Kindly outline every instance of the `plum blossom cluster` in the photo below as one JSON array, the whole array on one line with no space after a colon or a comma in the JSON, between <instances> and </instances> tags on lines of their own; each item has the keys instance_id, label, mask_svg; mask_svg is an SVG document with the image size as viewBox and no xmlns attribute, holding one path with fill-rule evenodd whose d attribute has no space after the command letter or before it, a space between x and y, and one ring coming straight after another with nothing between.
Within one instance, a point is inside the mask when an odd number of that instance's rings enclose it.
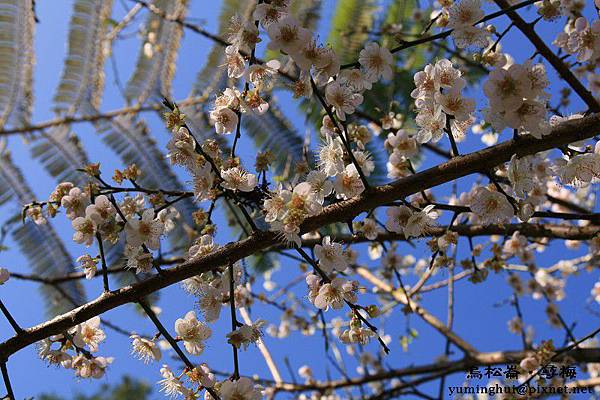
<instances>
[{"instance_id":1,"label":"plum blossom cluster","mask_svg":"<svg viewBox=\"0 0 600 400\"><path fill-rule=\"evenodd\" d=\"M214 271L198 275L183 281L183 288L189 293L198 297L198 306L203 315L205 320L210 323L217 321L221 313L222 306L228 302L230 298L230 280L228 272L222 273ZM234 294L236 307L245 307L251 305L253 300L247 288L242 282L243 272L240 263L234 264ZM208 254L217 248L210 235L203 235L190 249L190 253L195 257Z\"/></svg>"},{"instance_id":2,"label":"plum blossom cluster","mask_svg":"<svg viewBox=\"0 0 600 400\"><path fill-rule=\"evenodd\" d=\"M49 364L72 370L77 377L99 379L104 376L107 368L113 361L113 357L107 357L94 355L99 351L99 345L107 338L104 332L100 327L100 317L95 317L74 327L62 334L52 336L43 340L38 343L38 356Z\"/></svg>"},{"instance_id":3,"label":"plum blossom cluster","mask_svg":"<svg viewBox=\"0 0 600 400\"><path fill-rule=\"evenodd\" d=\"M396 133L390 132L384 143L385 148L390 152L387 164L388 177L397 179L408 175L411 173L410 168L411 168L410 159L419 153L419 148L417 140L411 133L404 129L399 129Z\"/></svg>"},{"instance_id":4,"label":"plum blossom cluster","mask_svg":"<svg viewBox=\"0 0 600 400\"><path fill-rule=\"evenodd\" d=\"M463 48L472 47L483 48L487 46L490 32L482 23L479 23L484 16L480 0L461 0L457 2L449 1L440 2L443 6L436 18L439 25L453 30L451 34L455 44L459 48Z\"/></svg>"},{"instance_id":5,"label":"plum blossom cluster","mask_svg":"<svg viewBox=\"0 0 600 400\"><path fill-rule=\"evenodd\" d=\"M466 85L466 81L462 76L461 71L453 66L452 62L446 59L442 59L433 64L428 64L423 71L417 72L414 77L416 87L410 95L414 98L417 111L415 122L419 128L416 138L419 143L436 142L440 140L444 132L451 134L459 141L463 138L467 129L474 121L472 114L475 109L475 101L464 96L462 92Z\"/></svg>"},{"instance_id":6,"label":"plum blossom cluster","mask_svg":"<svg viewBox=\"0 0 600 400\"><path fill-rule=\"evenodd\" d=\"M157 212L153 207L145 208L145 199L141 194L135 197L126 196L120 201L101 193L98 187L89 184L84 190L68 182L63 182L57 186L51 195L48 203L48 213L52 216L56 215L57 209L63 208L66 216L70 220L74 231L73 240L77 243L90 247L96 240L103 241L115 245L125 231L125 256L127 260L127 267L133 269L138 273L148 272L152 267L152 256L151 251L159 248L161 237L172 230L175 225L174 221L179 218L179 212L173 207L164 207ZM87 278L91 279L96 273L100 256L92 256L88 254L84 254L77 259L85 273Z\"/></svg>"},{"instance_id":7,"label":"plum blossom cluster","mask_svg":"<svg viewBox=\"0 0 600 400\"><path fill-rule=\"evenodd\" d=\"M429 232L430 228L435 227L435 221L438 217L437 211L434 211L434 205L428 205L421 210L412 208L406 205L390 207L387 210L386 229L391 232L400 233L408 238L413 237L418 237Z\"/></svg>"},{"instance_id":8,"label":"plum blossom cluster","mask_svg":"<svg viewBox=\"0 0 600 400\"><path fill-rule=\"evenodd\" d=\"M198 202L211 201L210 212L199 210L192 215L201 229L187 231L189 238L185 260L193 262L220 249L214 238L216 231L210 216L218 198L230 200L243 211L249 203L252 215L248 219L277 233L283 241L302 248L304 222L335 202L359 197L367 188L366 180L376 167L365 145L372 139L371 130L388 130L384 145L389 154L387 169L389 178L400 178L414 173L412 161L420 154L419 144L439 141L446 132L454 148L475 121L475 101L463 95L468 82L448 58L436 61L415 74L413 96L416 109L416 134L403 126L403 115L385 112L379 128L348 123L375 84L392 79L394 64L391 52L377 43L367 43L360 53L355 67L343 68L334 50L318 42L318 37L291 15L288 0L274 0L258 4L250 22L236 16L231 20L225 53L228 77L245 83L226 88L216 96L209 117L217 135L235 134L237 143L245 113L263 114L269 110L267 99L283 66L277 59L261 64L254 55L262 27L269 38L268 49L288 55L299 74L293 88L295 96L316 96L327 112L320 125L321 140L314 169L309 167L309 157L293 178L270 189L264 165L251 174L233 152L225 155L220 142L211 138L199 143L186 123L186 116L176 106L164 116L171 135L167 148L170 163L183 167L192 176L193 198ZM161 240L176 227L180 212L159 198L165 193L141 188L135 181L140 172L133 166L115 173L114 182L131 181L133 188L109 188L101 178L98 166L87 166L89 176L100 182L80 188L68 182L61 183L50 196L45 216L42 206L33 204L25 212L37 225L62 209L74 229L73 240L89 248L97 241L100 254L85 254L76 259L88 280L107 268L101 243L122 244L127 267L138 274L151 272L155 265L154 251L162 257ZM513 155L507 167L500 166L487 186L477 182L469 192L453 195L447 207L462 206L454 217L465 212L462 221L486 226L507 224L516 216L525 223L548 202L548 194L565 201L568 196L589 196L588 186L600 180L600 143L594 149L579 142L564 147L563 158L550 163L547 153L522 156ZM353 238L370 240L368 255L373 260L382 259L378 274L387 282L398 281L411 270L425 281L437 268L455 263L446 251L458 242L458 234L450 228L434 236L443 207L432 203L424 193L386 205L385 224L378 222L378 210L370 210L366 218L348 223ZM337 318L331 321L332 331L360 363L359 372L383 371L382 360L358 349L375 337L387 343L366 319L380 316L379 305L357 306L360 282L350 279L357 262L357 251L323 233L314 248L314 273L304 273L309 299L320 315L350 306L350 321ZM196 297L198 313L192 310L174 322L174 340L192 357L202 356L214 330L208 325L219 320L224 305L231 305L233 329L224 336L235 352L261 342L266 320L236 322L236 309L250 307L258 296L249 291L252 280L241 261L229 266L220 265L182 282L183 289ZM484 118L498 133L507 128L542 139L550 127L568 118L546 119L549 84L543 64L517 64L494 44L479 59L494 67L483 88L490 103ZM546 311L551 326L561 326L561 316L552 301L564 299L566 276L577 271L573 264L560 267L561 277L535 265L533 252L544 250L546 242L530 243L525 235L518 232L490 245L491 258L472 269L471 282L484 281L489 269L500 271L513 256L525 264L532 277L526 284L512 274L508 281L518 296L528 292L534 299L548 299ZM95 356L105 338L97 317L40 343L40 358L74 371L81 378L101 378L113 358ZM205 388L204 399L251 400L262 398L264 389L247 377L217 380L206 363L177 371L164 364L160 370L160 389L168 396L197 399ZM479 23L483 16L480 0L462 0L455 3L443 0L437 23L450 29L457 48L489 47L492 29ZM569 54L577 54L578 62L598 64L598 21L590 23L582 17L573 20L572 11L561 11L574 21L554 43ZM286 337L293 328L312 335L318 325L295 316L302 302L298 300L289 308L268 300L284 310L281 325L266 328L273 337ZM428 245L433 257L418 259L400 252L396 243L386 244L377 237L394 232L408 239L433 235ZM160 361L166 349L157 338L131 334L131 354L146 364ZM540 367L552 350L543 346L536 354L520 362L523 369ZM523 321L517 317L509 322L511 332L523 332ZM471 244L472 262L483 253L484 246ZM314 382L312 371L306 366L300 374L308 382ZM599 253L600 233L590 243L591 252ZM562 184L579 188L577 195L558 185L557 176ZM550 6L537 4L544 17L551 15ZM597 302L600 297L600 282L590 292ZM0 285L11 275L4 269L0 269ZM114 198L120 190L142 193ZM383 304L390 298L388 293L378 297Z\"/></svg>"},{"instance_id":9,"label":"plum blossom cluster","mask_svg":"<svg viewBox=\"0 0 600 400\"><path fill-rule=\"evenodd\" d=\"M555 161L554 168L556 173L564 184L570 185L576 187L584 187L590 184L599 182L600 178L600 142L597 142L593 152L583 152L570 155Z\"/></svg>"},{"instance_id":10,"label":"plum blossom cluster","mask_svg":"<svg viewBox=\"0 0 600 400\"><path fill-rule=\"evenodd\" d=\"M543 64L533 64L530 60L522 64L515 64L505 65L501 68L494 69L490 74L483 88L489 102L489 107L484 112L486 121L490 123L496 132L500 132L507 128L510 128L521 134L530 134L539 139L549 131L549 123L546 119L546 103L549 96L545 91L549 84Z\"/></svg>"},{"instance_id":11,"label":"plum blossom cluster","mask_svg":"<svg viewBox=\"0 0 600 400\"><path fill-rule=\"evenodd\" d=\"M560 33L553 43L568 54L576 55L577 62L588 62L592 65L597 65L600 60L600 20L589 21L583 16L576 19L573 23L569 23L565 25L565 31Z\"/></svg>"}]
</instances>

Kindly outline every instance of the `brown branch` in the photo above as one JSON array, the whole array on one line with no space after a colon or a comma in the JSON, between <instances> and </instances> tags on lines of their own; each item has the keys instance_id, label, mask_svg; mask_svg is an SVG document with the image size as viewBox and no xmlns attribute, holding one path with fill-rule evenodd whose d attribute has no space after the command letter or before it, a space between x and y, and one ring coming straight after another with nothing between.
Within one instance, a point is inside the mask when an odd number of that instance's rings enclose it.
<instances>
[{"instance_id":1,"label":"brown branch","mask_svg":"<svg viewBox=\"0 0 600 400\"><path fill-rule=\"evenodd\" d=\"M0 368L7 393L6 399L7 398L10 400L15 400L14 392L13 391L7 369L5 360L1 360L3 361L0 361Z\"/></svg>"},{"instance_id":2,"label":"brown branch","mask_svg":"<svg viewBox=\"0 0 600 400\"><path fill-rule=\"evenodd\" d=\"M314 390L321 391L337 389L402 377L419 375L440 373L437 377L450 375L457 372L464 372L473 367L513 364L517 364L524 358L535 353L534 351L501 351L485 353L481 353L454 361L440 361L428 364L390 370L357 378L338 380L326 382L317 382L312 384L298 385L287 383L273 389L277 391L296 392ZM580 363L596 362L600 357L600 348L587 348L579 350L568 350L561 353L561 359L568 359Z\"/></svg>"},{"instance_id":3,"label":"brown branch","mask_svg":"<svg viewBox=\"0 0 600 400\"><path fill-rule=\"evenodd\" d=\"M573 240L589 240L598 234L599 227L595 226L584 226L540 224L523 223L519 224L491 225L455 225L451 227L445 226L439 226L430 228L423 236L427 236L436 237L441 236L449 230L455 232L460 236L473 237L495 235L511 235L517 231L524 236L534 238L543 238ZM365 242L373 242L362 235L355 235L340 235L330 237L334 241L346 244L351 244ZM381 233L375 238L374 242L398 241L406 241L407 239L403 234L390 232ZM302 241L302 247L310 247L322 243L320 238L306 239Z\"/></svg>"},{"instance_id":4,"label":"brown branch","mask_svg":"<svg viewBox=\"0 0 600 400\"><path fill-rule=\"evenodd\" d=\"M600 115L596 114L579 119L567 121L552 129L551 133L540 140L530 136L519 137L518 141L512 140L472 153L456 157L449 161L419 173L396 181L390 184L372 188L372 192L325 207L321 213L307 219L301 228L304 233L335 222L345 221L356 216L360 213L411 195L431 187L443 184L480 171L487 171L500 164L509 161L513 154L524 156L551 149L565 144L590 138L598 133L600 125ZM22 333L0 343L0 359L5 358L25 347L54 334L58 334L77 324L127 303L136 302L145 296L197 274L223 266L267 248L277 243L277 235L272 232L255 232L244 240L227 244L206 256L191 260L142 282L107 293L73 310L26 330Z\"/></svg>"},{"instance_id":5,"label":"brown branch","mask_svg":"<svg viewBox=\"0 0 600 400\"><path fill-rule=\"evenodd\" d=\"M156 103L144 106L139 104L110 111L104 113L75 116L68 116L56 118L35 124L0 130L0 136L6 136L16 134L29 133L44 130L51 127L74 123L93 122L110 119L123 115L142 112L155 111L160 111L164 109L162 103ZM178 101L177 105L185 106L204 103L207 99L205 96L197 96L188 98Z\"/></svg>"},{"instance_id":6,"label":"brown branch","mask_svg":"<svg viewBox=\"0 0 600 400\"><path fill-rule=\"evenodd\" d=\"M426 322L437 330L451 342L468 355L471 354L477 354L478 352L475 348L451 330L442 322L413 300L411 302L409 299L404 293L399 290L396 290L391 286L374 275L368 270L362 267L358 267L356 271L359 275L368 281L379 289L392 295L395 300L411 308L412 312L418 315Z\"/></svg>"},{"instance_id":7,"label":"brown branch","mask_svg":"<svg viewBox=\"0 0 600 400\"><path fill-rule=\"evenodd\" d=\"M9 323L13 329L17 334L21 333L23 330L16 321L11 314L2 301L0 299L0 309Z\"/></svg>"}]
</instances>

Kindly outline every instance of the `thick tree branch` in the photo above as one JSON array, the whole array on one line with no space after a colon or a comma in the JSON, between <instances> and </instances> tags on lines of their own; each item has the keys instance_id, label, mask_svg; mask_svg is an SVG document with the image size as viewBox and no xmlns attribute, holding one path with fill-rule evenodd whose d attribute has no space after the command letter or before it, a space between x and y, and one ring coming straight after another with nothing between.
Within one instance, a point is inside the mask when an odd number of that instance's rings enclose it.
<instances>
[{"instance_id":1,"label":"thick tree branch","mask_svg":"<svg viewBox=\"0 0 600 400\"><path fill-rule=\"evenodd\" d=\"M523 223L519 224L493 225L455 225L451 227L445 226L441 226L430 228L423 236L439 237L449 230L455 232L460 236L473 237L495 235L511 235L517 231L525 237L576 240L589 240L599 233L599 228L596 226L580 226L560 225L540 224ZM406 241L406 237L402 234L391 232L386 232L378 235L375 240L370 240L361 235L338 235L331 238L334 241L346 244L366 242L395 241ZM310 247L321 243L321 239L316 238L314 239L306 239L302 241L302 247Z\"/></svg>"},{"instance_id":2,"label":"thick tree branch","mask_svg":"<svg viewBox=\"0 0 600 400\"><path fill-rule=\"evenodd\" d=\"M311 231L334 222L345 221L363 212L419 192L425 189L443 184L479 171L487 171L500 164L509 161L513 153L522 156L528 155L592 137L600 131L600 114L565 122L552 129L551 133L540 140L530 136L520 137L518 141L512 140L472 153L457 157L445 163L387 185L371 188L373 192L328 206L319 214L306 220L302 227L303 232ZM137 284L104 294L98 298L67 313L28 329L0 344L0 359L5 358L19 350L51 335L60 333L77 324L124 304L137 301L147 295L197 274L223 266L253 254L277 243L277 238L274 232L254 232L251 236L241 241L230 243L206 256L191 260Z\"/></svg>"},{"instance_id":3,"label":"thick tree branch","mask_svg":"<svg viewBox=\"0 0 600 400\"><path fill-rule=\"evenodd\" d=\"M439 361L434 363L397 369L392 369L384 372L351 379L335 380L327 382L319 382L308 385L298 385L287 383L275 388L276 391L297 392L313 390L321 391L344 388L372 382L382 381L402 377L428 374L441 373L445 376L458 372L463 372L467 371L472 367L477 367L508 364L517 364L524 358L535 353L532 351L496 351L498 352L481 353L454 361ZM600 356L600 348L588 348L579 350L571 350L561 354L561 359L571 359L578 363L596 362Z\"/></svg>"}]
</instances>

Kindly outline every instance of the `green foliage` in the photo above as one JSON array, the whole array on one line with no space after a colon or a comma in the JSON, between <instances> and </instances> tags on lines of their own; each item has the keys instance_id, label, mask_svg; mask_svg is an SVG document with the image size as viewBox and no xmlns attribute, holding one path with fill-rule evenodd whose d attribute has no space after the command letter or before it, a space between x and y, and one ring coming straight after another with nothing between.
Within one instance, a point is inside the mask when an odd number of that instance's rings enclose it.
<instances>
[{"instance_id":1,"label":"green foliage","mask_svg":"<svg viewBox=\"0 0 600 400\"><path fill-rule=\"evenodd\" d=\"M371 0L338 0L336 11L333 18L331 30L327 41L335 51L342 63L355 62L360 50L368 38L373 26L374 20L373 16L375 8L375 2Z\"/></svg>"},{"instance_id":2,"label":"green foliage","mask_svg":"<svg viewBox=\"0 0 600 400\"><path fill-rule=\"evenodd\" d=\"M126 375L122 377L121 382L115 385L103 384L99 390L94 395L75 394L72 399L73 400L148 400L152 390L151 386L145 382ZM65 400L65 398L52 394L41 394L40 396L33 398L36 400Z\"/></svg>"}]
</instances>

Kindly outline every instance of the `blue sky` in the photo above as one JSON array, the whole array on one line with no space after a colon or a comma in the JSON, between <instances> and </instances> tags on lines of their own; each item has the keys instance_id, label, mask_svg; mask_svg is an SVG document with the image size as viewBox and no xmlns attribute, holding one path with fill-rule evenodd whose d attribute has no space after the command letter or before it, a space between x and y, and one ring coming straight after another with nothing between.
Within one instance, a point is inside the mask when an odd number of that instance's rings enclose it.
<instances>
[{"instance_id":1,"label":"blue sky","mask_svg":"<svg viewBox=\"0 0 600 400\"><path fill-rule=\"evenodd\" d=\"M157 364L146 366L130 356L130 340L107 329L107 338L99 354L116 357L106 377L98 381L77 380L71 371L48 367L37 358L34 347L26 348L11 357L8 364L13 386L18 398L42 392L53 392L67 397L74 392L93 393L101 383L117 381L121 374L135 375L153 385L160 378ZM484 284L474 285L465 280L456 284L455 328L457 332L481 350L520 349L520 338L507 332L506 321L514 316L513 307L501 304L512 294L505 283L506 275L491 275ZM65 43L72 4L72 0L37 1L37 12L40 22L36 27L35 47L36 51L34 121L43 121L53 117L50 105L59 80L66 49ZM433 361L443 350L445 340L415 316L410 317L410 326L418 330L419 337L404 354L399 346L399 336L404 333L407 321L398 310L395 316L387 320L383 330L392 336L392 352L385 360L390 366L399 367ZM295 332L288 338L281 341L266 337L265 341L279 365L285 380L291 379L282 361L287 355L295 371L302 364L312 365L317 376L323 377L326 369L336 376L335 370L325 362L319 362L323 346L321 335L306 338ZM570 324L576 320L575 336L582 336L598 326L598 318L582 307L589 301L589 293L599 274L585 272L568 280L567 298L558 305ZM22 326L32 326L45 320L43 302L36 285L28 282L12 280L1 288L2 299ZM187 97L197 72L202 67L212 42L191 32L186 32L180 52L173 88L173 98L179 99ZM15 161L23 170L27 180L39 199L45 199L55 186L55 181L30 154L29 147L19 137L10 137L9 144ZM193 361L208 363L215 370L231 370L230 350L222 336L229 331L229 319L224 309L221 320L214 325L214 334L204 354ZM118 159L102 142L90 124L78 124L73 127L83 142L91 160L101 162L107 175L114 168L123 167ZM194 299L185 294L177 284L160 292L161 321L172 330L174 321L194 307ZM526 322L536 327L536 340L553 337L557 343L563 343L564 333L545 324L544 303L527 297L521 300ZM151 322L132 310L134 306L125 306L107 313L102 317L126 329L151 334L155 332ZM114 52L121 81L127 81L137 55L139 40L135 37L117 42ZM208 31L216 32L220 1L193 0L188 13L193 22L202 22ZM254 347L240 355L241 374L269 376L263 359ZM114 73L107 60L106 71L106 88L101 110L111 110L121 107L124 103L114 83ZM574 258L585 250L571 250L558 243L537 256L539 266L549 266L561 258ZM520 60L530 56L533 50L514 29L503 41L504 47ZM438 290L424 296L422 304L443 321L446 317L446 290ZM29 272L26 261L15 248L0 254L0 265L19 272ZM67 220L60 216L53 221L74 259L86 250L70 241L71 231ZM280 268L274 272L274 281L283 282L301 273L295 262L282 258ZM146 113L146 117L152 132L162 147L168 139L168 133L155 113ZM303 132L304 120L286 95L280 95L283 107L290 118ZM321 38L326 38L335 1L323 1L323 17L319 29ZM268 306L257 306L252 317L278 321L278 313ZM422 242L414 249L400 243L398 252L428 258L428 252ZM542 23L536 27L549 42L560 29L560 25ZM113 9L113 19L119 20L133 2L116 0ZM243 159L252 160L256 152L251 143L243 139L239 151ZM101 279L84 283L89 297L93 298L101 292ZM472 137L460 145L463 152L483 147L478 137ZM0 318L0 336L3 340L13 335L10 326ZM227 229L222 229L217 239L222 243L235 239L228 235ZM469 252L466 242L459 243L459 259ZM305 285L301 284L294 291L299 298L306 295ZM428 154L423 166L432 165L440 160ZM139 16L126 31L131 33L144 19ZM375 266L366 256L366 248L362 245L360 260ZM364 294L360 302L365 305L375 300L371 294ZM466 178L458 189L468 190L473 181ZM350 375L354 374L355 363L346 356ZM3 215L18 208L12 204L1 209ZM435 192L441 197L450 190L450 184ZM462 383L463 375L458 373L449 382ZM177 365L166 352L163 359L173 366ZM582 103L574 102L569 111L578 111ZM549 77L553 83L557 80L554 72L549 69ZM189 179L178 169L177 174L185 181ZM433 279L442 279L446 272L441 272ZM594 303L589 306L598 311L598 305ZM328 311L327 318L337 314ZM496 24L500 31L503 21ZM411 275L407 283L415 281ZM437 390L437 382L430 386ZM474 94L481 88L473 88Z\"/></svg>"}]
</instances>

